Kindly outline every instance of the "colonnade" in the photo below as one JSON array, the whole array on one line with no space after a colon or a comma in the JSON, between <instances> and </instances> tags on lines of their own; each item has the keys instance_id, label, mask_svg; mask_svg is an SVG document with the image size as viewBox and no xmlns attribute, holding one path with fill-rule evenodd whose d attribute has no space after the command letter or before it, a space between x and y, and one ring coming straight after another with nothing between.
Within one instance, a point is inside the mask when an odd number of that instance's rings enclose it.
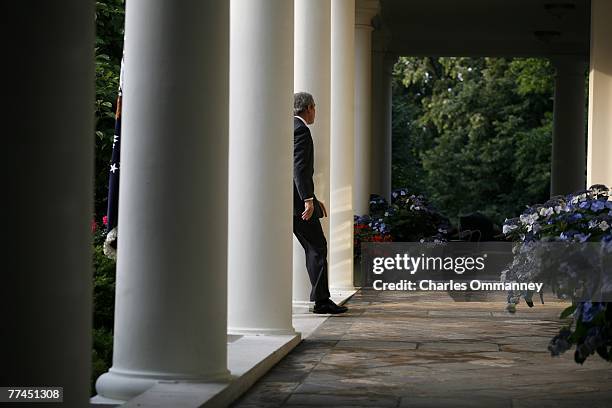
<instances>
[{"instance_id":1,"label":"colonnade","mask_svg":"<svg viewBox=\"0 0 612 408\"><path fill-rule=\"evenodd\" d=\"M312 131L315 145L316 195L330 207L330 218L323 223L329 242L329 278L331 290L353 288L353 258L352 237L355 189L359 189L366 213L370 184L355 178L354 153L371 150L370 20L377 11L375 3L350 0L240 0L207 2L191 1L178 8L169 0L133 0L126 7L125 76L120 214L113 367L99 378L96 386L99 396L119 400L131 399L160 380L189 381L216 381L228 379L226 333L249 335L295 334L292 322L292 300L307 306L310 287L304 267L302 249L292 244L292 110L294 90L313 93L318 113ZM368 156L357 161L367 167ZM296 256L292 265L292 247Z\"/></svg>"},{"instance_id":2,"label":"colonnade","mask_svg":"<svg viewBox=\"0 0 612 408\"><path fill-rule=\"evenodd\" d=\"M390 68L393 58L371 41L371 20L377 11L377 2L354 0L218 0L212 1L130 0L126 12L125 73L116 301L113 367L98 379L97 390L101 396L127 401L160 380L185 381L227 380L227 333L260 334L294 333L291 317L292 300L303 301L307 280L297 285L292 277L291 107L293 90L309 91L316 97L317 121L314 127L317 196L329 203L330 217L324 228L329 242L329 277L331 289L353 287L353 214L366 212L369 192L390 195ZM5 287L25 295L14 299L9 327L12 354L5 368L26 383L52 384L63 381L67 406L86 406L90 362L91 263L88 255L93 184L91 143L85 136L93 131L93 18L93 2L72 1L59 11L49 8L30 29L41 31L28 46L26 91L38 96L24 101L13 120L21 126L19 155L28 166L18 173L16 249L18 279ZM605 19L612 16L612 5L606 0L593 0L586 182L612 184L612 67L612 35ZM572 118L571 132L578 132L579 102L563 104L562 100L580 98L576 67L563 61L557 67L555 147L552 170L554 191L562 192L582 182L579 173L581 140L572 138L562 120ZM72 120L62 123L51 122L65 117L68 106ZM57 229L38 228L51 218ZM569 150L576 165L564 166ZM44 339L45 347L36 347L32 339ZM55 67L51 82L48 69L39 66Z\"/></svg>"}]
</instances>

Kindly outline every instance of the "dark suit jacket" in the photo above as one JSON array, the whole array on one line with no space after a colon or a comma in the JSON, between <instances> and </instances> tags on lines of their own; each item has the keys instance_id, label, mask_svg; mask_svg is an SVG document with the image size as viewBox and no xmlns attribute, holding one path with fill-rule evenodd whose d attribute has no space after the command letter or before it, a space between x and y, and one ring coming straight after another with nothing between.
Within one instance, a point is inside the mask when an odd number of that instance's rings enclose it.
<instances>
[{"instance_id":1,"label":"dark suit jacket","mask_svg":"<svg viewBox=\"0 0 612 408\"><path fill-rule=\"evenodd\" d=\"M314 148L310 130L302 120L294 117L294 170L293 174L294 198L294 215L300 216L304 210L304 199L310 198L314 198L315 210L314 217L319 217L320 209L314 193L314 184L313 180L314 168Z\"/></svg>"}]
</instances>

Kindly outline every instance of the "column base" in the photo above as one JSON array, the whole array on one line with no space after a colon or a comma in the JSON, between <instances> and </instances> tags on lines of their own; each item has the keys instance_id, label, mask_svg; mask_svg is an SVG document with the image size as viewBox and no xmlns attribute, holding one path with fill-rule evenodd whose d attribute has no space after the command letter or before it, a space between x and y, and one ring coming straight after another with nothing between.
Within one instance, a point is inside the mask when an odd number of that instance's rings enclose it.
<instances>
[{"instance_id":1,"label":"column base","mask_svg":"<svg viewBox=\"0 0 612 408\"><path fill-rule=\"evenodd\" d=\"M270 329L248 328L236 328L228 327L228 335L262 336L292 335L297 334L293 327L286 329Z\"/></svg>"},{"instance_id":2,"label":"column base","mask_svg":"<svg viewBox=\"0 0 612 408\"><path fill-rule=\"evenodd\" d=\"M360 289L353 287L342 288L335 287L331 288L330 287L331 299L339 305L343 305L347 301Z\"/></svg>"},{"instance_id":3,"label":"column base","mask_svg":"<svg viewBox=\"0 0 612 408\"><path fill-rule=\"evenodd\" d=\"M301 300L301 301L294 300L292 303L292 308L293 314L300 314L309 313L312 309L314 306L314 302Z\"/></svg>"},{"instance_id":4,"label":"column base","mask_svg":"<svg viewBox=\"0 0 612 408\"><path fill-rule=\"evenodd\" d=\"M231 376L229 370L225 370L216 374L200 376L191 376L141 371L119 370L111 367L108 372L102 375L97 379L96 384L97 397L101 400L112 400L127 401L141 394L155 385L159 383L176 383L180 382L191 383L218 382L226 382L231 380Z\"/></svg>"},{"instance_id":5,"label":"column base","mask_svg":"<svg viewBox=\"0 0 612 408\"><path fill-rule=\"evenodd\" d=\"M329 288L332 297L334 297L334 295L342 293L348 291L355 291L360 288L353 285L337 285L339 286L334 286Z\"/></svg>"}]
</instances>

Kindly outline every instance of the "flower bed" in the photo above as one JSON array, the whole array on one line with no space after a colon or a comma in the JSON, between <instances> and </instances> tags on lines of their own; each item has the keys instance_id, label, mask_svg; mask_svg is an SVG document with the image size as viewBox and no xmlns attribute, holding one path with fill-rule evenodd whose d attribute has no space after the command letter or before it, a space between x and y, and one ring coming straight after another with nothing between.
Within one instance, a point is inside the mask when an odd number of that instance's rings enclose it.
<instances>
[{"instance_id":1,"label":"flower bed","mask_svg":"<svg viewBox=\"0 0 612 408\"><path fill-rule=\"evenodd\" d=\"M530 206L517 218L506 220L502 230L508 240L516 242L514 260L501 279L521 281L542 281L547 283L558 296L572 299L573 304L561 314L561 318L572 317L570 324L562 329L550 342L549 349L552 355L559 355L575 345L575 361L582 364L588 356L596 353L608 361L612 361L612 308L608 302L581 301L576 299L585 299L595 291L612 284L606 280L612 261L612 191L605 186L597 185L586 190L565 196L554 197L546 203ZM509 311L516 311L516 305L522 296L532 307L531 293L509 293ZM597 268L606 268L601 281L595 281L592 277ZM550 255L560 249L567 251L561 256Z\"/></svg>"},{"instance_id":2,"label":"flower bed","mask_svg":"<svg viewBox=\"0 0 612 408\"><path fill-rule=\"evenodd\" d=\"M361 242L387 242L392 241L387 225L383 223L382 218L374 219L367 215L363 216L354 216L354 258L361 258Z\"/></svg>"},{"instance_id":3,"label":"flower bed","mask_svg":"<svg viewBox=\"0 0 612 408\"><path fill-rule=\"evenodd\" d=\"M392 203L390 204L382 197L375 195L371 195L369 215L354 216L354 258L360 258L361 242L419 242L434 241L443 242L447 240L452 229L449 219L442 215L421 195L409 194L406 189L399 189L392 192Z\"/></svg>"}]
</instances>

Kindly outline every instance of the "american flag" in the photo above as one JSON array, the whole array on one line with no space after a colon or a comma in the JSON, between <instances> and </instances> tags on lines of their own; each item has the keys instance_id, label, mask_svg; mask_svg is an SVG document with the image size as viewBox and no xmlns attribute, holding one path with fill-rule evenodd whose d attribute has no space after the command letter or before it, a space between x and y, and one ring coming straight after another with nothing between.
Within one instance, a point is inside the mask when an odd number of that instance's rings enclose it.
<instances>
[{"instance_id":1,"label":"american flag","mask_svg":"<svg viewBox=\"0 0 612 408\"><path fill-rule=\"evenodd\" d=\"M120 148L121 126L122 97L123 79L123 70L124 64L122 59L121 64L119 86L116 106L115 127L113 139L112 152L109 171L108 206L107 209L107 243L106 248L109 244L113 249L116 249L116 241L117 233L116 229L118 222L119 179L120 169Z\"/></svg>"}]
</instances>

